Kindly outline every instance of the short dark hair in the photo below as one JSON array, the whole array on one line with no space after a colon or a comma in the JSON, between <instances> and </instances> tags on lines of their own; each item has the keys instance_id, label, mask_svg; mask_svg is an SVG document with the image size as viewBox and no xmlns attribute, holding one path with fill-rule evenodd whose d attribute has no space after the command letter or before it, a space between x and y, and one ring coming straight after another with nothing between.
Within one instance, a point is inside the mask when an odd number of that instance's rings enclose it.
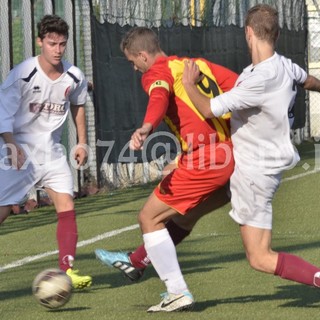
<instances>
[{"instance_id":1,"label":"short dark hair","mask_svg":"<svg viewBox=\"0 0 320 320\"><path fill-rule=\"evenodd\" d=\"M37 26L38 32L38 36L40 39L44 39L47 33L56 33L60 35L64 35L67 39L69 36L69 27L67 23L60 17L56 15L46 15L38 22Z\"/></svg>"},{"instance_id":2,"label":"short dark hair","mask_svg":"<svg viewBox=\"0 0 320 320\"><path fill-rule=\"evenodd\" d=\"M159 39L157 35L152 29L145 27L134 27L128 31L123 37L120 45L120 49L121 49L123 53L125 49L132 54L137 55L141 51L145 51L151 54L155 54L161 51Z\"/></svg>"}]
</instances>

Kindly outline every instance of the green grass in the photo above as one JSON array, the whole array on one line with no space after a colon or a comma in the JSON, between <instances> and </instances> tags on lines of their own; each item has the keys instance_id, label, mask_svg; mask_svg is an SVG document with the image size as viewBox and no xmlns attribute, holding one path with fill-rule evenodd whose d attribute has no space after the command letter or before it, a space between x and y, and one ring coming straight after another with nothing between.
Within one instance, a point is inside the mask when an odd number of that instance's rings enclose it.
<instances>
[{"instance_id":1,"label":"green grass","mask_svg":"<svg viewBox=\"0 0 320 320\"><path fill-rule=\"evenodd\" d=\"M139 229L125 232L78 248L76 265L82 272L93 275L93 284L90 290L75 291L69 303L61 309L50 311L37 304L31 293L31 284L37 273L46 268L57 267L57 255L51 255L20 266L0 272L0 302L1 318L8 320L85 319L118 319L175 319L205 320L212 319L250 319L280 319L315 319L319 318L320 290L298 284L251 270L246 262L237 225L228 217L229 204L219 210L201 219L190 236L177 248L178 256L185 278L197 301L194 311L187 313L161 314L146 314L146 308L160 301L159 294L166 289L151 266L141 282L130 284L115 270L107 268L96 260L93 252L95 248L103 247L112 250L133 250L142 241ZM274 201L274 217L273 248L299 255L313 263L320 265L319 200L319 173L315 173L291 180L286 179L297 175L312 172L315 166L314 147L312 143L305 143L300 146L301 160L297 167L285 173L283 181ZM137 213L154 187L152 184L79 199L76 203L78 218L79 241L87 240L113 230L136 224ZM11 216L0 228L0 267L27 257L56 250L55 235L56 222L53 207L45 207L31 212L27 215ZM305 170L307 163L309 168Z\"/></svg>"}]
</instances>

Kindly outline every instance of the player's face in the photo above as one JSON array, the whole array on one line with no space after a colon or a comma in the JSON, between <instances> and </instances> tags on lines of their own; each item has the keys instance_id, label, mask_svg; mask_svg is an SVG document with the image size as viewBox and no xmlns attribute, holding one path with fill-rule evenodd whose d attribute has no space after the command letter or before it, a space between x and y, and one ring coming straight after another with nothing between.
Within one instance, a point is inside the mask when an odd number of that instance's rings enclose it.
<instances>
[{"instance_id":1,"label":"player's face","mask_svg":"<svg viewBox=\"0 0 320 320\"><path fill-rule=\"evenodd\" d=\"M144 73L148 70L148 66L146 62L146 58L143 53L139 53L138 55L133 55L128 52L125 48L124 53L127 59L133 66L134 70L139 71L142 73Z\"/></svg>"},{"instance_id":2,"label":"player's face","mask_svg":"<svg viewBox=\"0 0 320 320\"><path fill-rule=\"evenodd\" d=\"M66 48L67 42L67 38L66 36L55 33L48 33L42 40L38 37L38 45L40 46L41 50L41 56L51 65L55 66L60 64Z\"/></svg>"}]
</instances>

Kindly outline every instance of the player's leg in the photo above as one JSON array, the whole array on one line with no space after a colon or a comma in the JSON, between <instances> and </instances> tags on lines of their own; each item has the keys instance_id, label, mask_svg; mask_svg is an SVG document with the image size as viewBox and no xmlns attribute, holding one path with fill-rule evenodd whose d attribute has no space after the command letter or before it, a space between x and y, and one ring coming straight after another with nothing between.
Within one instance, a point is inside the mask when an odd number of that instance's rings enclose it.
<instances>
[{"instance_id":1,"label":"player's leg","mask_svg":"<svg viewBox=\"0 0 320 320\"><path fill-rule=\"evenodd\" d=\"M230 149L226 143L224 148L216 147L214 159L211 154L211 146L204 146L203 149L194 151L192 154L185 154L180 158L179 167L163 179L159 187L155 189L153 193L149 198L139 215L139 221L143 236L145 248L151 261L159 276L165 283L169 296L158 305L152 307L147 311L166 311L164 305L169 304L170 294L181 297L193 305L193 299L189 292L181 272L178 262L174 244L168 232L164 226L163 222L172 217L173 212L176 211L184 215L208 198L209 195L219 189L227 183L234 168L234 163L232 157L230 157Z\"/></svg>"},{"instance_id":2,"label":"player's leg","mask_svg":"<svg viewBox=\"0 0 320 320\"><path fill-rule=\"evenodd\" d=\"M211 159L210 154L204 159L208 162L206 164L210 169L208 170L204 169L198 170L196 165L190 169L190 164L188 158L179 163L179 168L169 172L161 182L160 188L156 188L154 192L160 200L178 211L188 213L183 216L179 214L174 216L166 223L166 227L175 245L181 242L184 238L188 236L196 223L202 216L224 205L229 201L228 190L225 185L233 170L233 161L231 161L224 166L222 165L216 169L211 169ZM115 267L122 271L128 278L134 281L142 277L142 272L150 262L147 255L144 245L140 245L129 257L128 253L122 252L111 252L100 248L95 251L97 258L106 265ZM192 160L197 159L197 155L194 152ZM221 163L226 158L223 153Z\"/></svg>"},{"instance_id":3,"label":"player's leg","mask_svg":"<svg viewBox=\"0 0 320 320\"><path fill-rule=\"evenodd\" d=\"M73 262L76 252L76 246L78 238L77 226L76 221L76 214L74 208L73 200L70 194L66 193L59 193L49 188L45 188L46 192L52 201L55 207L57 215L57 225L56 234L59 250L59 265L60 269L66 271L73 266Z\"/></svg>"},{"instance_id":4,"label":"player's leg","mask_svg":"<svg viewBox=\"0 0 320 320\"><path fill-rule=\"evenodd\" d=\"M12 206L10 205L8 206L1 206L0 209L0 223L1 225L3 221L10 215L11 209Z\"/></svg>"},{"instance_id":5,"label":"player's leg","mask_svg":"<svg viewBox=\"0 0 320 320\"><path fill-rule=\"evenodd\" d=\"M274 273L277 264L278 254L271 249L271 230L267 229L258 228L246 225L242 225L244 226L240 226L241 235L243 243L247 258L249 263L252 268L258 271L269 273Z\"/></svg>"},{"instance_id":6,"label":"player's leg","mask_svg":"<svg viewBox=\"0 0 320 320\"><path fill-rule=\"evenodd\" d=\"M177 212L163 202L153 193L152 193L143 207L139 214L139 221L142 232L146 250L151 261L161 280L165 283L168 294L166 298L165 298L168 304L172 304L172 309L165 310L164 304L157 305L149 309L150 312L157 311L170 311L186 309L190 307L194 304L193 298L189 291L183 276L179 265L175 247L173 242L165 226L164 222L172 217Z\"/></svg>"},{"instance_id":7,"label":"player's leg","mask_svg":"<svg viewBox=\"0 0 320 320\"><path fill-rule=\"evenodd\" d=\"M38 178L38 175L36 171L34 166L30 164L25 168L18 170L11 168L2 167L3 164L0 164L0 224L9 216L11 211L12 205L19 204L21 201L35 184Z\"/></svg>"},{"instance_id":8,"label":"player's leg","mask_svg":"<svg viewBox=\"0 0 320 320\"><path fill-rule=\"evenodd\" d=\"M75 288L83 288L91 285L92 279L90 276L79 276L76 271L73 270L73 262L75 258L78 235L75 208L74 210L73 191L73 182L71 172L67 162L60 159L46 164L46 171L45 178L41 180L41 184L44 186L45 190L51 199L55 207L57 215L57 224L56 235L59 251L59 265L60 269L65 271L70 277Z\"/></svg>"},{"instance_id":9,"label":"player's leg","mask_svg":"<svg viewBox=\"0 0 320 320\"><path fill-rule=\"evenodd\" d=\"M226 156L225 149L221 148L216 154L215 160L218 165L212 168L211 148L205 148L204 152L200 156L197 151L192 154L192 160L193 164L190 169L190 160L187 155L180 158L179 167L173 172L168 173L161 183L161 193L158 188L155 191L159 199L181 212L188 212L184 215L175 215L167 222L166 226L175 245L179 244L185 238L189 235L193 227L201 217L226 204L229 200L229 189L227 185L223 186L229 178L233 170L234 164L232 158L226 162ZM134 267L142 269L149 263L144 247L140 246L130 255L130 259ZM195 202L189 201L194 198ZM201 170L198 169L198 163Z\"/></svg>"},{"instance_id":10,"label":"player's leg","mask_svg":"<svg viewBox=\"0 0 320 320\"><path fill-rule=\"evenodd\" d=\"M232 206L231 216L235 221L241 225L241 233L246 254L250 264L255 270L277 275L283 278L305 284L319 286L319 275L320 269L298 257L290 254L281 252L277 253L271 249L272 210L272 200L280 182L280 175L266 175L255 173L253 178L242 172L236 167L231 178Z\"/></svg>"},{"instance_id":11,"label":"player's leg","mask_svg":"<svg viewBox=\"0 0 320 320\"><path fill-rule=\"evenodd\" d=\"M261 229L249 226L241 226L241 234L247 258L252 268L256 270L280 276L281 278L316 287L320 287L320 268L313 265L299 257L288 253L282 252L278 253L272 250L270 246L271 244L271 230Z\"/></svg>"},{"instance_id":12,"label":"player's leg","mask_svg":"<svg viewBox=\"0 0 320 320\"><path fill-rule=\"evenodd\" d=\"M171 222L172 221L180 228L191 232L194 227L199 220L204 216L222 207L230 202L229 187L230 186L226 185L221 187L210 194L210 196L195 207L191 209L184 215L176 215L171 218ZM177 244L181 242L176 242Z\"/></svg>"},{"instance_id":13,"label":"player's leg","mask_svg":"<svg viewBox=\"0 0 320 320\"><path fill-rule=\"evenodd\" d=\"M194 208L188 211L187 215L176 214L165 224L171 238L175 246L182 242L191 232L194 227L201 217L221 207L230 202L228 186L225 186L212 193L209 197ZM147 255L147 254L143 243L132 252L115 252L102 249L96 249L95 252L97 258L103 263L111 267L114 267L118 269L131 281L136 281L141 278L146 268L151 262Z\"/></svg>"},{"instance_id":14,"label":"player's leg","mask_svg":"<svg viewBox=\"0 0 320 320\"><path fill-rule=\"evenodd\" d=\"M179 214L175 215L166 223L166 227L172 239L175 246L182 242L191 232L194 227L199 220L205 215L214 211L228 203L230 200L228 193L228 187L224 186L219 189L211 194L208 198L195 207L188 211L186 215ZM141 245L133 252L128 255L132 265L136 268L142 269L146 268L150 261L147 256L146 249L145 251L144 245Z\"/></svg>"}]
</instances>

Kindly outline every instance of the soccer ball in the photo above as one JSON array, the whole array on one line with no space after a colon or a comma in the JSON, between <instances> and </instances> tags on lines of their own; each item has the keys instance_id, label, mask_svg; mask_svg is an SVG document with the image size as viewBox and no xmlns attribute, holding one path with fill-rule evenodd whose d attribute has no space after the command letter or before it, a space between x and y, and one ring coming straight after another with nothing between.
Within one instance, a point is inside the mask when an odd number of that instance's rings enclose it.
<instances>
[{"instance_id":1,"label":"soccer ball","mask_svg":"<svg viewBox=\"0 0 320 320\"><path fill-rule=\"evenodd\" d=\"M32 285L32 290L33 294L38 302L43 306L51 309L55 309L60 307L66 304L69 300L71 296L72 292L72 284L71 280L67 274L63 271L58 269L46 269L38 274L35 278Z\"/></svg>"}]
</instances>

